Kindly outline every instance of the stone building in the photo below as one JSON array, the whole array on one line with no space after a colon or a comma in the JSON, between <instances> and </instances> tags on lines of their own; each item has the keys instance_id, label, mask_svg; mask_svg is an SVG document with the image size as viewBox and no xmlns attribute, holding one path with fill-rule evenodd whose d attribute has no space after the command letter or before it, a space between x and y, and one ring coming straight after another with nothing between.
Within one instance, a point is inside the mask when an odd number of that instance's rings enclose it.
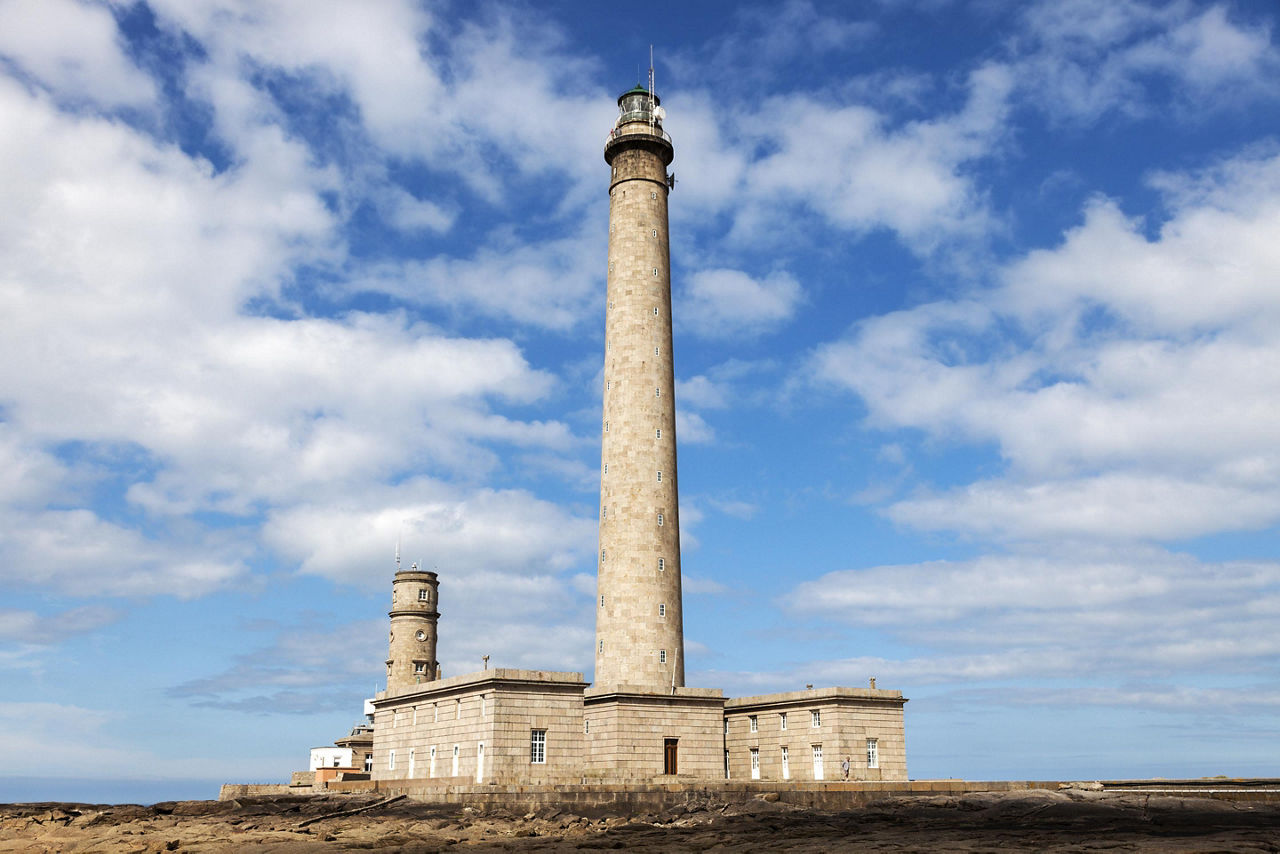
<instances>
[{"instance_id":1,"label":"stone building","mask_svg":"<svg viewBox=\"0 0 1280 854\"><path fill-rule=\"evenodd\" d=\"M372 779L525 784L692 779L838 780L843 759L850 756L852 780L907 780L901 692L834 687L726 700L720 690L686 687L685 678L667 200L675 181L667 171L675 152L662 124L665 115L649 82L619 96L619 116L605 143L604 156L610 168L610 202L594 683L585 682L581 673L494 669L443 679L437 658L438 580L435 573L398 569L393 578L386 690L373 698Z\"/></svg>"}]
</instances>

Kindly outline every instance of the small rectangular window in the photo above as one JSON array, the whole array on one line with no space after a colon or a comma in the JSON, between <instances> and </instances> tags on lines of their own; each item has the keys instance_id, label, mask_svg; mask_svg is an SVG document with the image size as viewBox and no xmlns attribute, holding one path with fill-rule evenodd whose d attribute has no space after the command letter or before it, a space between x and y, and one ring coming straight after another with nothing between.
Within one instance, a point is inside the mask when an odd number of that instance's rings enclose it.
<instances>
[{"instance_id":1,"label":"small rectangular window","mask_svg":"<svg viewBox=\"0 0 1280 854\"><path fill-rule=\"evenodd\" d=\"M870 737L866 742L867 764L868 768L878 768L878 740Z\"/></svg>"},{"instance_id":2,"label":"small rectangular window","mask_svg":"<svg viewBox=\"0 0 1280 854\"><path fill-rule=\"evenodd\" d=\"M589 720L584 719L584 734L589 734Z\"/></svg>"},{"instance_id":3,"label":"small rectangular window","mask_svg":"<svg viewBox=\"0 0 1280 854\"><path fill-rule=\"evenodd\" d=\"M653 309L653 313L656 317L659 313L659 309L655 306ZM654 275L656 275L656 268L654 268L655 270Z\"/></svg>"},{"instance_id":4,"label":"small rectangular window","mask_svg":"<svg viewBox=\"0 0 1280 854\"><path fill-rule=\"evenodd\" d=\"M427 589L423 588L418 591L418 597L419 601L428 601L428 593Z\"/></svg>"},{"instance_id":5,"label":"small rectangular window","mask_svg":"<svg viewBox=\"0 0 1280 854\"><path fill-rule=\"evenodd\" d=\"M660 617L666 617L666 608L665 604L659 604L658 609L658 613Z\"/></svg>"},{"instance_id":6,"label":"small rectangular window","mask_svg":"<svg viewBox=\"0 0 1280 854\"><path fill-rule=\"evenodd\" d=\"M604 644L604 640L600 640L598 645L598 649L600 653L603 653Z\"/></svg>"},{"instance_id":7,"label":"small rectangular window","mask_svg":"<svg viewBox=\"0 0 1280 854\"><path fill-rule=\"evenodd\" d=\"M546 730L542 729L531 730L531 764L545 764L546 758Z\"/></svg>"},{"instance_id":8,"label":"small rectangular window","mask_svg":"<svg viewBox=\"0 0 1280 854\"><path fill-rule=\"evenodd\" d=\"M605 596L601 594L600 599L600 607L603 608L605 604Z\"/></svg>"},{"instance_id":9,"label":"small rectangular window","mask_svg":"<svg viewBox=\"0 0 1280 854\"><path fill-rule=\"evenodd\" d=\"M779 714L780 722L780 730L785 731L787 730L787 713L784 712Z\"/></svg>"},{"instance_id":10,"label":"small rectangular window","mask_svg":"<svg viewBox=\"0 0 1280 854\"><path fill-rule=\"evenodd\" d=\"M750 757L751 779L760 779L760 773L759 752L758 748L750 748Z\"/></svg>"},{"instance_id":11,"label":"small rectangular window","mask_svg":"<svg viewBox=\"0 0 1280 854\"><path fill-rule=\"evenodd\" d=\"M461 714L461 699L457 699L455 702L455 720L460 719Z\"/></svg>"},{"instance_id":12,"label":"small rectangular window","mask_svg":"<svg viewBox=\"0 0 1280 854\"><path fill-rule=\"evenodd\" d=\"M660 388L655 388L655 397L660 397Z\"/></svg>"},{"instance_id":13,"label":"small rectangular window","mask_svg":"<svg viewBox=\"0 0 1280 854\"><path fill-rule=\"evenodd\" d=\"M604 427L605 433L609 432L609 430L610 426L609 421L605 421Z\"/></svg>"},{"instance_id":14,"label":"small rectangular window","mask_svg":"<svg viewBox=\"0 0 1280 854\"><path fill-rule=\"evenodd\" d=\"M658 558L658 571L662 572L665 571L665 558Z\"/></svg>"},{"instance_id":15,"label":"small rectangular window","mask_svg":"<svg viewBox=\"0 0 1280 854\"><path fill-rule=\"evenodd\" d=\"M395 770L396 751L392 749L389 753L389 759L388 766L389 770Z\"/></svg>"},{"instance_id":16,"label":"small rectangular window","mask_svg":"<svg viewBox=\"0 0 1280 854\"><path fill-rule=\"evenodd\" d=\"M661 482L662 480L662 473L659 469L656 474L656 478L657 482Z\"/></svg>"},{"instance_id":17,"label":"small rectangular window","mask_svg":"<svg viewBox=\"0 0 1280 854\"><path fill-rule=\"evenodd\" d=\"M665 649L659 651L659 662L665 664L667 660L667 653Z\"/></svg>"},{"instance_id":18,"label":"small rectangular window","mask_svg":"<svg viewBox=\"0 0 1280 854\"><path fill-rule=\"evenodd\" d=\"M661 428L657 428L656 431L656 438L660 439L662 435L662 433Z\"/></svg>"},{"instance_id":19,"label":"small rectangular window","mask_svg":"<svg viewBox=\"0 0 1280 854\"><path fill-rule=\"evenodd\" d=\"M749 731L753 733L758 732L758 719L756 715L751 715L748 717L749 725Z\"/></svg>"},{"instance_id":20,"label":"small rectangular window","mask_svg":"<svg viewBox=\"0 0 1280 854\"><path fill-rule=\"evenodd\" d=\"M655 356L658 356L659 354L659 348L657 347L655 347Z\"/></svg>"},{"instance_id":21,"label":"small rectangular window","mask_svg":"<svg viewBox=\"0 0 1280 854\"><path fill-rule=\"evenodd\" d=\"M602 548L600 557L602 563L603 562L604 562L606 558L606 550Z\"/></svg>"},{"instance_id":22,"label":"small rectangular window","mask_svg":"<svg viewBox=\"0 0 1280 854\"><path fill-rule=\"evenodd\" d=\"M819 728L821 725L821 714L820 710L811 710L811 728Z\"/></svg>"},{"instance_id":23,"label":"small rectangular window","mask_svg":"<svg viewBox=\"0 0 1280 854\"><path fill-rule=\"evenodd\" d=\"M658 526L663 526L663 513L658 513L657 516L657 522Z\"/></svg>"},{"instance_id":24,"label":"small rectangular window","mask_svg":"<svg viewBox=\"0 0 1280 854\"><path fill-rule=\"evenodd\" d=\"M415 674L425 674L425 662L415 662ZM415 718L416 716L416 710L415 712Z\"/></svg>"}]
</instances>

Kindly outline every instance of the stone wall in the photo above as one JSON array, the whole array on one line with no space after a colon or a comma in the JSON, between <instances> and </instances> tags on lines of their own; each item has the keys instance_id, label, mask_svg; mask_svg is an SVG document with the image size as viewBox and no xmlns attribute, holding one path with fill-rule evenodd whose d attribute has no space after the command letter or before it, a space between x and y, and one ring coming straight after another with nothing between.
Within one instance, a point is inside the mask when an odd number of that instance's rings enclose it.
<instances>
[{"instance_id":1,"label":"stone wall","mask_svg":"<svg viewBox=\"0 0 1280 854\"><path fill-rule=\"evenodd\" d=\"M664 774L666 740L675 738L678 777L707 780L723 780L723 738L724 700L720 692L683 688L672 694L651 694L632 692L586 695L584 711L586 751L583 764L585 778L606 780L653 779Z\"/></svg>"},{"instance_id":2,"label":"stone wall","mask_svg":"<svg viewBox=\"0 0 1280 854\"><path fill-rule=\"evenodd\" d=\"M375 698L373 780L447 779L454 784L465 781L539 783L580 778L580 759L582 752L582 695L586 684L579 673L494 669L438 681L400 696ZM532 730L545 731L544 763L531 762Z\"/></svg>"},{"instance_id":3,"label":"stone wall","mask_svg":"<svg viewBox=\"0 0 1280 854\"><path fill-rule=\"evenodd\" d=\"M732 699L726 702L724 739L729 761L729 778L735 780L815 781L815 750L821 750L822 780L842 779L841 763L847 755L851 761L851 779L862 781L906 781L907 775L903 713L904 700L898 691L833 687ZM878 767L869 767L867 739L876 739ZM758 777L753 772L753 751L757 751Z\"/></svg>"}]
</instances>

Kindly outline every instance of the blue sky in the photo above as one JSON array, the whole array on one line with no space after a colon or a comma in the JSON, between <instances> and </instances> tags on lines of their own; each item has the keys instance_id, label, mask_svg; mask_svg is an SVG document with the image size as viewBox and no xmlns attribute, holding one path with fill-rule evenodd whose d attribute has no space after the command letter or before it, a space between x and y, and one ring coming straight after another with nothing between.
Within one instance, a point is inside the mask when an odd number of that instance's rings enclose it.
<instances>
[{"instance_id":1,"label":"blue sky","mask_svg":"<svg viewBox=\"0 0 1280 854\"><path fill-rule=\"evenodd\" d=\"M1275 3L1108 0L818 3L499 3L0 0L0 721L14 743L0 798L212 796L216 781L278 780L352 725L381 676L394 548L441 574L441 659L446 675L492 665L591 671L607 203L602 147L620 93L644 73L650 43L676 154L671 212L689 684L740 695L876 679L905 693L912 777L1060 778L1280 773L1280 454L1280 61Z\"/></svg>"}]
</instances>

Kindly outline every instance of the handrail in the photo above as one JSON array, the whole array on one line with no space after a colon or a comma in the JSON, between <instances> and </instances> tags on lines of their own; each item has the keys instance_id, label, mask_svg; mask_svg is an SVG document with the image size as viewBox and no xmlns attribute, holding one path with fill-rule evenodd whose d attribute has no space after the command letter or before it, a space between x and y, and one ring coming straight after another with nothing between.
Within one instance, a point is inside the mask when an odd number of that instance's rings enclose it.
<instances>
[{"instance_id":1,"label":"handrail","mask_svg":"<svg viewBox=\"0 0 1280 854\"><path fill-rule=\"evenodd\" d=\"M672 141L670 137L665 131L660 128L655 126L652 131L637 131L621 132L616 128L610 132L606 139L605 144L607 148L612 143L629 139L636 139L645 138L652 139L656 138L666 142L667 144L672 145Z\"/></svg>"}]
</instances>

